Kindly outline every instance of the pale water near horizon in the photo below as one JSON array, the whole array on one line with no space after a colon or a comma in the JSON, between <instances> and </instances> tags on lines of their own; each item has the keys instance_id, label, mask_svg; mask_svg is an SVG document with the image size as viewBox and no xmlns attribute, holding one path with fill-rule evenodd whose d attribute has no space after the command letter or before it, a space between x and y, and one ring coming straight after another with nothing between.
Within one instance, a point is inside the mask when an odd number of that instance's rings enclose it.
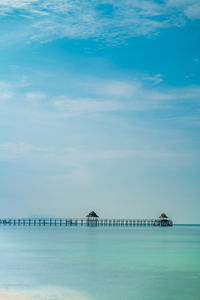
<instances>
[{"instance_id":1,"label":"pale water near horizon","mask_svg":"<svg viewBox=\"0 0 200 300\"><path fill-rule=\"evenodd\" d=\"M169 228L147 227L46 227L0 226L0 300L30 300L34 299L43 300L130 300L134 299L141 300L161 299L200 300L200 226L176 226Z\"/></svg>"}]
</instances>

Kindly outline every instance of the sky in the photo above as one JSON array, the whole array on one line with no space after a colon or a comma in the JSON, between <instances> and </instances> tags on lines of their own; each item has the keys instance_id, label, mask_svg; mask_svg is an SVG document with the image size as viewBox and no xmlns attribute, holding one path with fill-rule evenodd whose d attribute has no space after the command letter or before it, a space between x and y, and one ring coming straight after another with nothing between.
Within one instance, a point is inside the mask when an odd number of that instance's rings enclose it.
<instances>
[{"instance_id":1,"label":"sky","mask_svg":"<svg viewBox=\"0 0 200 300\"><path fill-rule=\"evenodd\" d=\"M200 50L200 0L159 0L155 1L133 0L0 0L0 193L1 217L23 217L35 215L66 217L84 217L90 210L94 210L102 217L119 218L157 218L163 211L177 223L200 223Z\"/></svg>"}]
</instances>

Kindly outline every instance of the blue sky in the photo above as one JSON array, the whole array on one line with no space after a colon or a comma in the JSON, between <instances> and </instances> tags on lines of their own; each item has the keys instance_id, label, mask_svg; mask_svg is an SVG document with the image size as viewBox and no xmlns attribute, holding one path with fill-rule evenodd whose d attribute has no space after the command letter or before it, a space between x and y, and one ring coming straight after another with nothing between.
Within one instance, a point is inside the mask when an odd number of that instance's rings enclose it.
<instances>
[{"instance_id":1,"label":"blue sky","mask_svg":"<svg viewBox=\"0 0 200 300\"><path fill-rule=\"evenodd\" d=\"M145 217L154 218L163 210L178 223L200 223L199 215L200 205L200 141L199 137L200 123L200 0L149 1L125 0L121 1L21 0L0 0L0 58L0 188L1 216L28 216L34 214L40 214L60 216L84 216L90 209L95 209L101 217Z\"/></svg>"}]
</instances>

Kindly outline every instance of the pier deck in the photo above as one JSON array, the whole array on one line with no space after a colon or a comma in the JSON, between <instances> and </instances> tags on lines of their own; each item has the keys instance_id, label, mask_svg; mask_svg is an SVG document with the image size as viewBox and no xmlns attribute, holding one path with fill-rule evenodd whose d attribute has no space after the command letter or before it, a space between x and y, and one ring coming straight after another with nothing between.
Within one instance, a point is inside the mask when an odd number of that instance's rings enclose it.
<instances>
[{"instance_id":1,"label":"pier deck","mask_svg":"<svg viewBox=\"0 0 200 300\"><path fill-rule=\"evenodd\" d=\"M168 220L168 223L164 225L162 223L159 219L105 219L89 220L86 218L1 218L0 221L0 225L19 226L76 226L81 225L81 226L85 225L90 226L173 226L173 222L170 220Z\"/></svg>"}]
</instances>

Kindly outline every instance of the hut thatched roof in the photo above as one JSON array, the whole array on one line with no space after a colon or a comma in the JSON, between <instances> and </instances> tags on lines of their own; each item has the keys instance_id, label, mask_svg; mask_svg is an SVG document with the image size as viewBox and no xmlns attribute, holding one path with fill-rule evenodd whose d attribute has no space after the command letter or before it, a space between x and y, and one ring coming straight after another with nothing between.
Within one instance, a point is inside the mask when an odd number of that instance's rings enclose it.
<instances>
[{"instance_id":1,"label":"hut thatched roof","mask_svg":"<svg viewBox=\"0 0 200 300\"><path fill-rule=\"evenodd\" d=\"M163 218L161 219L165 218L168 218L166 214L164 213L162 213L159 218Z\"/></svg>"},{"instance_id":2,"label":"hut thatched roof","mask_svg":"<svg viewBox=\"0 0 200 300\"><path fill-rule=\"evenodd\" d=\"M98 218L99 216L93 211L91 211L86 217Z\"/></svg>"}]
</instances>

